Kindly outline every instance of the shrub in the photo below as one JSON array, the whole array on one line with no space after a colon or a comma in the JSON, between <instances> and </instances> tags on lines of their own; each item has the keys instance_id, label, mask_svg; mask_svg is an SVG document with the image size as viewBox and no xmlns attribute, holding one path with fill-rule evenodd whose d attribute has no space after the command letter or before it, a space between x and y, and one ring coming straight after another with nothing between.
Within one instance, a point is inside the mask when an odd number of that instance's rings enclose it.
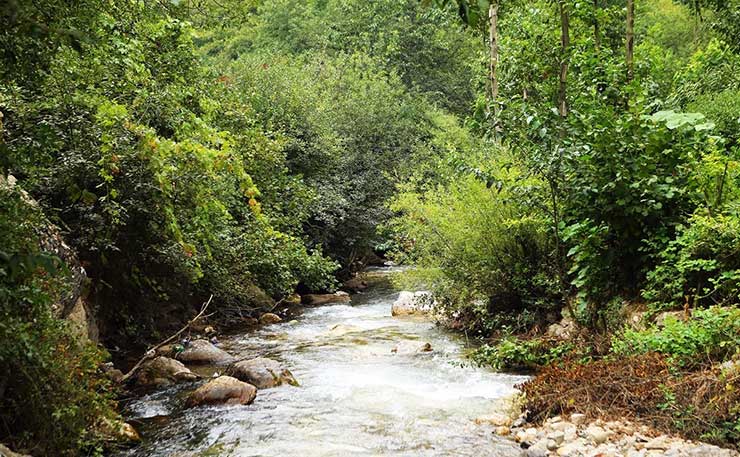
<instances>
[{"instance_id":1,"label":"shrub","mask_svg":"<svg viewBox=\"0 0 740 457\"><path fill-rule=\"evenodd\" d=\"M0 184L0 364L3 368L0 374L0 441L11 442L21 448L31 448L43 455L76 456L81 449L88 455L101 451L101 442L95 431L101 420L114 415L110 386L97 370L104 356L95 347L79 342L66 322L52 315L52 297L58 297L65 286L66 269L58 261L39 251L38 229L46 224L38 208L30 205L18 191L5 188Z\"/></svg>"},{"instance_id":2,"label":"shrub","mask_svg":"<svg viewBox=\"0 0 740 457\"><path fill-rule=\"evenodd\" d=\"M412 185L405 186L390 207L399 214L392 224L401 248L397 256L400 260L412 262L433 274L427 275L427 281L440 297L440 310L449 316L464 319L466 327L485 333L490 331L485 322L499 312L529 310L536 312L551 309L558 301L552 256L553 246L545 217L538 208L526 205L517 195L520 191L536 194L541 183L522 176L514 166L494 172L502 186L491 185L471 174L454 174L448 184L431 185L425 190L415 190Z\"/></svg>"},{"instance_id":3,"label":"shrub","mask_svg":"<svg viewBox=\"0 0 740 457\"><path fill-rule=\"evenodd\" d=\"M594 314L614 296L634 297L644 283L645 275L653 266L656 256L673 236L675 229L702 201L700 184L696 172L703 156L717 151L718 145L707 132L712 126L702 114L662 111L650 116L612 118L600 116L585 116L578 119L581 134L575 149L579 152L569 159L572 163L565 185L575 191L566 193L564 215L567 225L565 234L570 247L569 255L574 284L584 300L591 303L588 322L594 326L598 318ZM614 137L619 137L621 141L614 143Z\"/></svg>"},{"instance_id":4,"label":"shrub","mask_svg":"<svg viewBox=\"0 0 740 457\"><path fill-rule=\"evenodd\" d=\"M620 356L653 352L664 354L670 361L682 367L691 367L723 361L735 355L740 349L740 308L715 306L704 310L695 310L690 320L682 321L671 315L666 316L663 326L654 325L645 330L628 329L613 339L613 353Z\"/></svg>"},{"instance_id":5,"label":"shrub","mask_svg":"<svg viewBox=\"0 0 740 457\"><path fill-rule=\"evenodd\" d=\"M563 343L541 339L521 340L514 337L507 337L492 345L486 344L477 349L472 356L473 360L480 365L489 366L496 370L514 371L539 369L561 359L575 348L572 343Z\"/></svg>"},{"instance_id":6,"label":"shrub","mask_svg":"<svg viewBox=\"0 0 740 457\"><path fill-rule=\"evenodd\" d=\"M734 215L718 215L714 217L695 214L686 225L680 228L677 237L660 253L658 265L648 273L646 287L642 294L644 298L650 302L654 308L661 309L680 306L687 300L695 306L715 304L736 304L740 301L740 218Z\"/></svg>"}]
</instances>

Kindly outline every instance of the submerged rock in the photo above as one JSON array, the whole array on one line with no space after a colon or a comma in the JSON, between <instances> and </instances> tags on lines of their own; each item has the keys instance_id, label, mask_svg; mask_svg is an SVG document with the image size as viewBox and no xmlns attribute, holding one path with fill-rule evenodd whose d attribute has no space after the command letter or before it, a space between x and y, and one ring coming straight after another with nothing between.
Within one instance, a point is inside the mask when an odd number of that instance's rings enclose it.
<instances>
[{"instance_id":1,"label":"submerged rock","mask_svg":"<svg viewBox=\"0 0 740 457\"><path fill-rule=\"evenodd\" d=\"M431 292L425 291L409 292L411 291L402 291L399 295L398 299L392 304L392 316L399 316L425 314L430 311L434 301Z\"/></svg>"},{"instance_id":2,"label":"submerged rock","mask_svg":"<svg viewBox=\"0 0 740 457\"><path fill-rule=\"evenodd\" d=\"M260 389L264 389L278 386L283 384L298 385L297 381L289 370L285 368L277 361L267 358L257 358L238 362L229 367L226 374L242 381L250 383Z\"/></svg>"},{"instance_id":3,"label":"submerged rock","mask_svg":"<svg viewBox=\"0 0 740 457\"><path fill-rule=\"evenodd\" d=\"M478 425L483 425L483 424L495 426L499 427L502 426L508 427L512 425L512 421L510 417L502 414L493 414L491 415L483 416L476 418L474 422Z\"/></svg>"},{"instance_id":4,"label":"submerged rock","mask_svg":"<svg viewBox=\"0 0 740 457\"><path fill-rule=\"evenodd\" d=\"M346 292L341 291L331 294L309 294L302 296L302 300L304 304L311 306L317 306L334 303L347 303L351 301L350 295Z\"/></svg>"},{"instance_id":5,"label":"submerged rock","mask_svg":"<svg viewBox=\"0 0 740 457\"><path fill-rule=\"evenodd\" d=\"M403 341L393 348L390 352L397 354L410 354L432 352L433 348L429 342Z\"/></svg>"},{"instance_id":6,"label":"submerged rock","mask_svg":"<svg viewBox=\"0 0 740 457\"><path fill-rule=\"evenodd\" d=\"M229 376L220 376L201 386L190 394L186 402L186 407L193 407L206 404L244 405L249 404L255 399L257 391L257 387Z\"/></svg>"},{"instance_id":7,"label":"submerged rock","mask_svg":"<svg viewBox=\"0 0 740 457\"><path fill-rule=\"evenodd\" d=\"M185 381L192 381L198 379L199 377L178 360L172 359L167 357L159 356L143 365L138 374L137 379L137 384L141 386L164 385Z\"/></svg>"},{"instance_id":8,"label":"submerged rock","mask_svg":"<svg viewBox=\"0 0 740 457\"><path fill-rule=\"evenodd\" d=\"M217 347L207 340L199 339L191 342L186 349L177 356L179 360L186 363L197 364L222 364L232 362L234 358L225 351Z\"/></svg>"},{"instance_id":9,"label":"submerged rock","mask_svg":"<svg viewBox=\"0 0 740 457\"><path fill-rule=\"evenodd\" d=\"M350 333L356 333L364 331L362 328L356 326L344 324L337 324L330 327L328 334L331 336L336 337L343 336Z\"/></svg>"}]
</instances>

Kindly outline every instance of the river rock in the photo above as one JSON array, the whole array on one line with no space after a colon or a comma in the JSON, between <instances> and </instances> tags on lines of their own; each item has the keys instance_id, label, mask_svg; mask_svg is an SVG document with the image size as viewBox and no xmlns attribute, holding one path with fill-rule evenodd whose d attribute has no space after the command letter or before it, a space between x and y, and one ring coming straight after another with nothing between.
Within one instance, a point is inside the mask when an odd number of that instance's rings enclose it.
<instances>
[{"instance_id":1,"label":"river rock","mask_svg":"<svg viewBox=\"0 0 740 457\"><path fill-rule=\"evenodd\" d=\"M391 352L397 354L406 354L404 355L412 354L432 352L433 350L431 344L427 342L407 341L401 341L398 345L391 349Z\"/></svg>"},{"instance_id":2,"label":"river rock","mask_svg":"<svg viewBox=\"0 0 740 457\"><path fill-rule=\"evenodd\" d=\"M575 413L570 415L570 422L576 425L580 425L586 422L586 415L578 413Z\"/></svg>"},{"instance_id":3,"label":"river rock","mask_svg":"<svg viewBox=\"0 0 740 457\"><path fill-rule=\"evenodd\" d=\"M130 424L121 420L109 419L102 419L100 426L100 430L109 440L120 442L137 442L141 441L141 437L134 427Z\"/></svg>"},{"instance_id":4,"label":"river rock","mask_svg":"<svg viewBox=\"0 0 740 457\"><path fill-rule=\"evenodd\" d=\"M199 339L191 342L185 350L179 354L178 359L186 363L197 364L224 364L233 361L233 357L225 351L217 347L207 340Z\"/></svg>"},{"instance_id":5,"label":"river rock","mask_svg":"<svg viewBox=\"0 0 740 457\"><path fill-rule=\"evenodd\" d=\"M543 447L539 446L535 446L528 448L525 452L525 456L528 457L548 457L549 454L547 449Z\"/></svg>"},{"instance_id":6,"label":"river rock","mask_svg":"<svg viewBox=\"0 0 740 457\"><path fill-rule=\"evenodd\" d=\"M496 427L495 432L496 434L502 436L506 436L510 435L511 431L510 427L504 426L500 426Z\"/></svg>"},{"instance_id":7,"label":"river rock","mask_svg":"<svg viewBox=\"0 0 740 457\"><path fill-rule=\"evenodd\" d=\"M178 382L191 381L198 379L198 376L188 369L184 364L177 360L166 357L160 356L145 363L141 368L137 376L137 384L141 386L163 385L167 385Z\"/></svg>"},{"instance_id":8,"label":"river rock","mask_svg":"<svg viewBox=\"0 0 740 457\"><path fill-rule=\"evenodd\" d=\"M281 366L279 362L268 358L259 358L237 362L227 369L227 374L242 381L247 382L255 386L259 389L264 389L278 386L284 383L292 385L298 385L297 381L289 370Z\"/></svg>"},{"instance_id":9,"label":"river rock","mask_svg":"<svg viewBox=\"0 0 740 457\"><path fill-rule=\"evenodd\" d=\"M308 294L302 296L302 302L307 305L312 306L318 306L327 304L338 303L347 303L351 301L350 295L347 292L339 291L332 294Z\"/></svg>"},{"instance_id":10,"label":"river rock","mask_svg":"<svg viewBox=\"0 0 740 457\"><path fill-rule=\"evenodd\" d=\"M257 387L229 376L220 376L201 386L190 394L186 402L186 407L193 407L206 404L244 405L249 404L255 399L257 391Z\"/></svg>"},{"instance_id":11,"label":"river rock","mask_svg":"<svg viewBox=\"0 0 740 457\"><path fill-rule=\"evenodd\" d=\"M607 441L611 435L611 433L598 426L591 426L587 428L585 433L586 437L596 444L600 444Z\"/></svg>"},{"instance_id":12,"label":"river rock","mask_svg":"<svg viewBox=\"0 0 740 457\"><path fill-rule=\"evenodd\" d=\"M296 306L300 305L302 301L302 297L298 294L297 293L293 293L283 298L282 301L285 304L291 306Z\"/></svg>"},{"instance_id":13,"label":"river rock","mask_svg":"<svg viewBox=\"0 0 740 457\"><path fill-rule=\"evenodd\" d=\"M425 314L430 311L434 301L431 292L425 291L409 292L411 291L401 291L399 296L393 304L391 312L393 316L405 316L410 315Z\"/></svg>"},{"instance_id":14,"label":"river rock","mask_svg":"<svg viewBox=\"0 0 740 457\"><path fill-rule=\"evenodd\" d=\"M495 426L511 426L512 422L511 418L505 415L501 414L492 414L490 415L482 416L475 419L474 421L477 425L481 425L485 424Z\"/></svg>"},{"instance_id":15,"label":"river rock","mask_svg":"<svg viewBox=\"0 0 740 457\"><path fill-rule=\"evenodd\" d=\"M277 315L273 313L265 313L260 316L259 321L260 324L265 325L273 324L277 323L282 322L282 318Z\"/></svg>"}]
</instances>

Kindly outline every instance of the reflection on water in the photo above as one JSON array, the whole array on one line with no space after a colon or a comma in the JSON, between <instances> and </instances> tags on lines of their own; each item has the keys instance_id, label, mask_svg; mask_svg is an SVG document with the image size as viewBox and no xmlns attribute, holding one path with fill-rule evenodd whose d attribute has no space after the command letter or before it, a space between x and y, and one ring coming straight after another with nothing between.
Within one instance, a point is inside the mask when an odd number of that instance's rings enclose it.
<instances>
[{"instance_id":1,"label":"reflection on water","mask_svg":"<svg viewBox=\"0 0 740 457\"><path fill-rule=\"evenodd\" d=\"M522 377L494 373L466 365L463 358L464 341L422 320L391 318L390 310L397 293L380 280L367 293L355 296L351 305L334 305L306 309L297 320L267 327L257 332L225 338L222 347L241 358L265 356L282 361L301 383L300 387L287 386L259 391L257 398L250 406L204 407L187 410L181 409L183 397L194 385L178 386L137 399L126 407L130 418L143 432L145 442L137 448L122 452L120 456L152 456L175 457L218 456L475 456L517 457L522 453L514 444L493 435L490 427L474 425L473 418L494 412L501 399L513 393L513 385L522 381ZM428 353L392 353L392 349L405 342L430 342L434 350Z\"/></svg>"}]
</instances>

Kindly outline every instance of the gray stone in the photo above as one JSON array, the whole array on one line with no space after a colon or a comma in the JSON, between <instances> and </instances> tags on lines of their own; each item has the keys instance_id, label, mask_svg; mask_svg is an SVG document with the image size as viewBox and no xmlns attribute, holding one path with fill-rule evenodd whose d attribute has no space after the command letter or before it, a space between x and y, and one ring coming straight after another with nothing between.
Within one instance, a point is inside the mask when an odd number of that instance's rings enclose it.
<instances>
[{"instance_id":1,"label":"gray stone","mask_svg":"<svg viewBox=\"0 0 740 457\"><path fill-rule=\"evenodd\" d=\"M431 309L433 302L433 297L431 293L427 291L421 291L415 292L401 291L398 298L392 305L392 315L397 316L418 315L428 313Z\"/></svg>"},{"instance_id":2,"label":"gray stone","mask_svg":"<svg viewBox=\"0 0 740 457\"><path fill-rule=\"evenodd\" d=\"M586 418L585 414L575 413L570 415L570 422L571 422L576 425L580 425L586 422Z\"/></svg>"},{"instance_id":3,"label":"gray stone","mask_svg":"<svg viewBox=\"0 0 740 457\"><path fill-rule=\"evenodd\" d=\"M193 407L206 404L227 404L225 405L249 404L255 399L257 391L256 387L232 377L226 376L219 376L200 387L190 394L186 403L186 407Z\"/></svg>"},{"instance_id":4,"label":"gray stone","mask_svg":"<svg viewBox=\"0 0 740 457\"><path fill-rule=\"evenodd\" d=\"M145 363L138 372L136 379L137 384L141 386L164 385L184 381L192 381L198 379L197 375L193 373L179 361L167 357L159 356Z\"/></svg>"},{"instance_id":5,"label":"gray stone","mask_svg":"<svg viewBox=\"0 0 740 457\"><path fill-rule=\"evenodd\" d=\"M250 383L260 389L272 388L283 384L298 385L297 381L289 370L285 368L277 361L267 358L259 358L238 362L229 367L226 374L242 381Z\"/></svg>"},{"instance_id":6,"label":"gray stone","mask_svg":"<svg viewBox=\"0 0 740 457\"><path fill-rule=\"evenodd\" d=\"M231 362L234 358L229 354L223 350L217 347L207 340L200 339L192 341L184 351L178 355L178 359L186 363L197 364L223 364Z\"/></svg>"},{"instance_id":7,"label":"gray stone","mask_svg":"<svg viewBox=\"0 0 740 457\"><path fill-rule=\"evenodd\" d=\"M547 457L549 453L547 449L542 448L538 447L529 447L525 452L525 456L528 457Z\"/></svg>"}]
</instances>

